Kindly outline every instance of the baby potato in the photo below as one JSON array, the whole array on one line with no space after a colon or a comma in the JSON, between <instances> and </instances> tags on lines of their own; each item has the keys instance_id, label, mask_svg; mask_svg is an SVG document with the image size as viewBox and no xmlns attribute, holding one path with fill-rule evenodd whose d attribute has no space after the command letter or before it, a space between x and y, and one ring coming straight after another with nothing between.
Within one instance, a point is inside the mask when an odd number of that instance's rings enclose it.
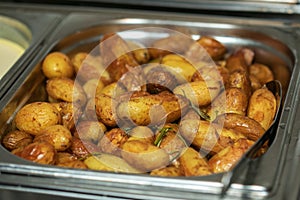
<instances>
[{"instance_id":1,"label":"baby potato","mask_svg":"<svg viewBox=\"0 0 300 200\"><path fill-rule=\"evenodd\" d=\"M119 157L113 155L102 153L95 156L90 156L84 160L84 162L87 166L88 168L93 170L110 171L116 172L131 173L142 173L141 171L135 168L130 165L123 159Z\"/></svg>"},{"instance_id":2,"label":"baby potato","mask_svg":"<svg viewBox=\"0 0 300 200\"><path fill-rule=\"evenodd\" d=\"M85 93L83 89L78 83L71 79L65 78L54 78L48 80L46 86L46 90L49 96L55 99L64 101L68 102L72 102L79 105L84 105L86 102L86 97Z\"/></svg>"},{"instance_id":3,"label":"baby potato","mask_svg":"<svg viewBox=\"0 0 300 200\"><path fill-rule=\"evenodd\" d=\"M115 106L117 106L117 102L112 98L103 94L98 94L95 98L95 108L96 114L101 122L110 127L115 127L117 124L116 119L116 115Z\"/></svg>"},{"instance_id":4,"label":"baby potato","mask_svg":"<svg viewBox=\"0 0 300 200\"><path fill-rule=\"evenodd\" d=\"M172 122L180 118L181 112L184 108L180 104L178 98L170 92L165 91L158 94L152 94L154 95L147 94L142 96L132 97L126 102L122 102L117 106L116 110L118 119L125 121L129 121L130 120L137 125L145 126L151 124L159 124L165 121L167 122Z\"/></svg>"},{"instance_id":5,"label":"baby potato","mask_svg":"<svg viewBox=\"0 0 300 200\"><path fill-rule=\"evenodd\" d=\"M45 141L41 141L39 142L34 142L28 145L18 154L20 157L33 162L41 164L54 164L56 160L56 158L55 160L56 152L54 146L49 143Z\"/></svg>"},{"instance_id":6,"label":"baby potato","mask_svg":"<svg viewBox=\"0 0 300 200\"><path fill-rule=\"evenodd\" d=\"M88 54L89 53L83 52L79 52L75 54L71 59L71 63L73 64L75 72L77 73L82 65L83 61L87 58Z\"/></svg>"},{"instance_id":7,"label":"baby potato","mask_svg":"<svg viewBox=\"0 0 300 200\"><path fill-rule=\"evenodd\" d=\"M260 63L255 63L251 65L250 64L249 71L250 75L251 75L257 78L261 84L262 85L263 85L268 82L274 80L274 76L273 73L269 67Z\"/></svg>"},{"instance_id":8,"label":"baby potato","mask_svg":"<svg viewBox=\"0 0 300 200\"><path fill-rule=\"evenodd\" d=\"M61 116L59 112L54 106L49 103L45 102L35 102L26 105L19 110L15 117L15 124L18 129L22 131L24 131L33 135L37 135L40 134L41 130L42 130L49 126L59 124L61 123Z\"/></svg>"},{"instance_id":9,"label":"baby potato","mask_svg":"<svg viewBox=\"0 0 300 200\"><path fill-rule=\"evenodd\" d=\"M87 81L83 86L83 90L84 90L87 97L89 99L95 96L95 94L102 90L104 88L104 84L101 80L95 79L91 79Z\"/></svg>"},{"instance_id":10,"label":"baby potato","mask_svg":"<svg viewBox=\"0 0 300 200\"><path fill-rule=\"evenodd\" d=\"M131 139L133 140L128 140L123 144L121 154L122 158L126 161L132 166L142 171L143 172L149 172L155 169L161 168L166 166L170 163L169 156L165 150L159 148L143 140L139 139Z\"/></svg>"},{"instance_id":11,"label":"baby potato","mask_svg":"<svg viewBox=\"0 0 300 200\"><path fill-rule=\"evenodd\" d=\"M211 81L205 81L201 80L203 81L197 81L183 84L178 86L173 90L174 94L181 95L187 98L195 105L201 107L207 106L208 105L214 100L221 90L219 82Z\"/></svg>"},{"instance_id":12,"label":"baby potato","mask_svg":"<svg viewBox=\"0 0 300 200\"><path fill-rule=\"evenodd\" d=\"M241 138L245 138L244 135L234 131L225 128L221 128L216 124L207 121L194 119L188 119L180 122L180 132L183 137L187 140L189 144L191 144L197 148L210 153L210 154L214 154L220 151L229 145Z\"/></svg>"},{"instance_id":13,"label":"baby potato","mask_svg":"<svg viewBox=\"0 0 300 200\"><path fill-rule=\"evenodd\" d=\"M180 165L185 176L201 176L208 175L212 174L212 173L205 158L204 158L194 149L190 147L187 147L183 152L179 159Z\"/></svg>"},{"instance_id":14,"label":"baby potato","mask_svg":"<svg viewBox=\"0 0 300 200\"><path fill-rule=\"evenodd\" d=\"M239 49L228 57L226 60L226 67L229 71L230 73L234 73L235 71L239 71L249 73L249 67L252 63L254 58L255 52L254 54L253 50L246 48L243 48Z\"/></svg>"},{"instance_id":15,"label":"baby potato","mask_svg":"<svg viewBox=\"0 0 300 200\"><path fill-rule=\"evenodd\" d=\"M128 136L127 135L122 129L118 128L113 128L105 133L101 140L99 141L98 146L103 152L113 154L119 156L121 155L121 148L124 143L128 140Z\"/></svg>"},{"instance_id":16,"label":"baby potato","mask_svg":"<svg viewBox=\"0 0 300 200\"><path fill-rule=\"evenodd\" d=\"M219 116L223 122L224 119L224 127L228 129L232 129L236 131L241 133L249 139L255 141L261 137L265 132L265 130L261 125L260 123L251 118L247 116L241 115L234 113L229 113L225 114L225 118L223 118L224 116ZM215 120L218 121L218 118Z\"/></svg>"},{"instance_id":17,"label":"baby potato","mask_svg":"<svg viewBox=\"0 0 300 200\"><path fill-rule=\"evenodd\" d=\"M71 142L71 146L70 149L71 153L77 156L77 158L81 159L85 159L87 157L92 154L96 154L100 152L101 152L100 148L96 145L88 141L80 140L79 138L75 137L73 137Z\"/></svg>"},{"instance_id":18,"label":"baby potato","mask_svg":"<svg viewBox=\"0 0 300 200\"><path fill-rule=\"evenodd\" d=\"M250 98L249 103L247 114L247 116L251 118L260 123L262 127L266 130L269 128L273 121L276 113L277 107L277 102L275 97L271 91L266 88L262 88L255 91Z\"/></svg>"},{"instance_id":19,"label":"baby potato","mask_svg":"<svg viewBox=\"0 0 300 200\"><path fill-rule=\"evenodd\" d=\"M58 164L70 162L78 160L77 159L77 157L73 154L71 154L67 152L57 152L56 157L56 159L55 164L58 165Z\"/></svg>"},{"instance_id":20,"label":"baby potato","mask_svg":"<svg viewBox=\"0 0 300 200\"><path fill-rule=\"evenodd\" d=\"M139 64L143 64L147 63L150 59L150 55L147 48L146 49L143 45L136 42L127 40L128 41L126 41L128 45L130 50L132 50L133 55L136 60Z\"/></svg>"},{"instance_id":21,"label":"baby potato","mask_svg":"<svg viewBox=\"0 0 300 200\"><path fill-rule=\"evenodd\" d=\"M76 133L80 139L92 142L93 143L98 143L99 140L103 137L104 133L107 129L103 123L96 121L81 121L77 124L76 129Z\"/></svg>"},{"instance_id":22,"label":"baby potato","mask_svg":"<svg viewBox=\"0 0 300 200\"><path fill-rule=\"evenodd\" d=\"M228 83L227 88L232 87L234 87L242 89L245 93L248 99L251 95L252 90L251 86L251 82L250 81L249 74L245 71L235 71L229 75Z\"/></svg>"},{"instance_id":23,"label":"baby potato","mask_svg":"<svg viewBox=\"0 0 300 200\"><path fill-rule=\"evenodd\" d=\"M134 139L144 140L144 141L152 144L154 141L154 134L150 128L146 126L137 126L135 127L128 132L128 135L132 136L129 139L129 140Z\"/></svg>"},{"instance_id":24,"label":"baby potato","mask_svg":"<svg viewBox=\"0 0 300 200\"><path fill-rule=\"evenodd\" d=\"M258 79L254 76L250 74L249 77L251 83L252 93L256 90L261 88L262 86L262 85Z\"/></svg>"},{"instance_id":25,"label":"baby potato","mask_svg":"<svg viewBox=\"0 0 300 200\"><path fill-rule=\"evenodd\" d=\"M153 176L170 177L175 177L182 176L184 175L181 169L175 166L166 166L168 167L152 170L150 173L150 175Z\"/></svg>"},{"instance_id":26,"label":"baby potato","mask_svg":"<svg viewBox=\"0 0 300 200\"><path fill-rule=\"evenodd\" d=\"M226 172L233 168L237 162L242 156L254 143L253 141L246 139L239 139L239 140L234 143L235 144L230 145L209 159L208 164L213 172L216 173Z\"/></svg>"},{"instance_id":27,"label":"baby potato","mask_svg":"<svg viewBox=\"0 0 300 200\"><path fill-rule=\"evenodd\" d=\"M22 147L26 146L31 143L32 143L33 139L33 138L30 134L23 131L15 130L10 132L3 137L2 143L4 146L6 148L11 151L20 147Z\"/></svg>"},{"instance_id":28,"label":"baby potato","mask_svg":"<svg viewBox=\"0 0 300 200\"><path fill-rule=\"evenodd\" d=\"M42 70L44 74L47 78L60 78L64 77L68 78L72 78L74 74L74 68L68 56L61 52L52 52L46 56L42 64Z\"/></svg>"},{"instance_id":29,"label":"baby potato","mask_svg":"<svg viewBox=\"0 0 300 200\"><path fill-rule=\"evenodd\" d=\"M39 135L38 135L34 138L34 142L37 142L46 141L52 145L53 145L56 151L64 151L70 147L71 145L72 136L70 131L65 127L61 125L52 125L54 126L50 126L42 130Z\"/></svg>"}]
</instances>

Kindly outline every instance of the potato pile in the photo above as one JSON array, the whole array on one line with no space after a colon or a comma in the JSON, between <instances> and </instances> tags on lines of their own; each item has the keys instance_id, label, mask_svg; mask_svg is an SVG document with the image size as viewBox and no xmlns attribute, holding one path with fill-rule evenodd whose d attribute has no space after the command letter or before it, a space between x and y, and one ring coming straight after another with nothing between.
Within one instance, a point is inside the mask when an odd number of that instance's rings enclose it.
<instances>
[{"instance_id":1,"label":"potato pile","mask_svg":"<svg viewBox=\"0 0 300 200\"><path fill-rule=\"evenodd\" d=\"M15 155L37 163L64 167L130 173L142 173L154 176L203 176L230 170L238 160L270 126L273 121L277 109L276 98L263 84L274 79L273 73L268 66L255 62L255 51L245 47L229 51L223 44L212 37L202 36L197 40L184 40L176 35L154 41L150 48L122 38L116 33L105 34L101 39L97 55L79 51L70 56L60 52L50 52L43 61L42 70L46 78L47 102L35 102L27 104L18 111L14 120L16 129L5 135L1 143Z\"/></svg>"}]
</instances>

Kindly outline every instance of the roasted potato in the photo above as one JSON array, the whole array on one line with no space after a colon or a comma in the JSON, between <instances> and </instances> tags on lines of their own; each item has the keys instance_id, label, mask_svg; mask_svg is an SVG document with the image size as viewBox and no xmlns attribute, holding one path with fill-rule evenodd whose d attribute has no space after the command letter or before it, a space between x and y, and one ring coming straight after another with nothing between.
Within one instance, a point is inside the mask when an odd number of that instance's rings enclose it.
<instances>
[{"instance_id":1,"label":"roasted potato","mask_svg":"<svg viewBox=\"0 0 300 200\"><path fill-rule=\"evenodd\" d=\"M155 176L170 177L184 176L183 172L181 171L183 170L178 167L174 166L166 166L168 167L152 170L150 173L151 176Z\"/></svg>"},{"instance_id":2,"label":"roasted potato","mask_svg":"<svg viewBox=\"0 0 300 200\"><path fill-rule=\"evenodd\" d=\"M75 155L80 159L83 159L89 156L89 155L96 154L100 153L101 151L99 147L93 143L90 143L92 142L82 140L76 137L73 137L72 140L70 150L71 153Z\"/></svg>"},{"instance_id":3,"label":"roasted potato","mask_svg":"<svg viewBox=\"0 0 300 200\"><path fill-rule=\"evenodd\" d=\"M23 131L15 130L10 132L3 137L2 143L4 146L6 148L11 151L20 147L22 147L26 146L31 143L32 143L33 139L33 138L30 134Z\"/></svg>"},{"instance_id":4,"label":"roasted potato","mask_svg":"<svg viewBox=\"0 0 300 200\"><path fill-rule=\"evenodd\" d=\"M253 77L257 78L261 85L263 85L268 82L274 80L274 75L270 68L267 66L260 63L255 63L251 65L250 64L249 71L250 75L255 76Z\"/></svg>"},{"instance_id":5,"label":"roasted potato","mask_svg":"<svg viewBox=\"0 0 300 200\"><path fill-rule=\"evenodd\" d=\"M135 168L130 165L123 159L119 157L113 155L102 153L94 156L90 156L84 160L85 166L86 164L88 168L93 170L110 171L116 172L131 173L141 173L143 172Z\"/></svg>"},{"instance_id":6,"label":"roasted potato","mask_svg":"<svg viewBox=\"0 0 300 200\"><path fill-rule=\"evenodd\" d=\"M150 59L150 54L147 48L145 48L142 44L132 41L127 40L126 43L127 43L129 48L132 52L133 56L135 59L139 64L143 64L147 63Z\"/></svg>"},{"instance_id":7,"label":"roasted potato","mask_svg":"<svg viewBox=\"0 0 300 200\"><path fill-rule=\"evenodd\" d=\"M101 80L95 79L91 79L89 80L83 85L83 89L88 99L95 97L95 94L99 93L99 91L100 91L104 88L104 84Z\"/></svg>"},{"instance_id":8,"label":"roasted potato","mask_svg":"<svg viewBox=\"0 0 300 200\"><path fill-rule=\"evenodd\" d=\"M249 67L253 61L254 57L254 52L250 49L246 48L242 48L240 49L239 49L228 57L226 60L226 67L229 71L229 73L232 73L236 71L244 72L249 73Z\"/></svg>"},{"instance_id":9,"label":"roasted potato","mask_svg":"<svg viewBox=\"0 0 300 200\"><path fill-rule=\"evenodd\" d=\"M190 147L189 147L185 149L179 159L180 165L185 176L199 176L208 175L212 174L212 173L208 165L207 160L200 155L196 150Z\"/></svg>"},{"instance_id":10,"label":"roasted potato","mask_svg":"<svg viewBox=\"0 0 300 200\"><path fill-rule=\"evenodd\" d=\"M71 79L65 78L52 78L54 79L50 79L47 81L46 90L49 96L55 99L60 100L67 102L72 102L78 105L84 106L86 102L86 97L85 93L83 89L78 83Z\"/></svg>"},{"instance_id":11,"label":"roasted potato","mask_svg":"<svg viewBox=\"0 0 300 200\"><path fill-rule=\"evenodd\" d=\"M233 87L239 88L244 91L248 99L251 95L252 91L250 79L248 72L244 71L235 71L229 74L228 82L226 87L228 88Z\"/></svg>"},{"instance_id":12,"label":"roasted potato","mask_svg":"<svg viewBox=\"0 0 300 200\"><path fill-rule=\"evenodd\" d=\"M64 77L68 78L72 78L74 74L74 68L70 59L68 56L61 52L52 52L46 56L42 64L42 70L44 74L47 78L60 78Z\"/></svg>"},{"instance_id":13,"label":"roasted potato","mask_svg":"<svg viewBox=\"0 0 300 200\"><path fill-rule=\"evenodd\" d=\"M83 62L87 57L89 54L86 52L80 52L76 53L76 54L72 56L71 61L72 65L73 64L75 72L77 73L81 67Z\"/></svg>"},{"instance_id":14,"label":"roasted potato","mask_svg":"<svg viewBox=\"0 0 300 200\"><path fill-rule=\"evenodd\" d=\"M70 131L65 127L61 125L54 125L47 127L40 132L34 139L34 142L40 142L45 141L53 145L56 151L64 151L68 149L71 145L72 136Z\"/></svg>"},{"instance_id":15,"label":"roasted potato","mask_svg":"<svg viewBox=\"0 0 300 200\"><path fill-rule=\"evenodd\" d=\"M250 98L247 112L247 116L251 118L260 123L262 127L266 130L268 129L274 120L277 108L277 102L275 97L271 91L266 88L262 88L255 91Z\"/></svg>"},{"instance_id":16,"label":"roasted potato","mask_svg":"<svg viewBox=\"0 0 300 200\"><path fill-rule=\"evenodd\" d=\"M215 173L227 172L228 171L234 167L237 162L242 156L254 143L253 141L246 139L240 139L233 144L228 146L218 153L211 158L209 159L208 164L211 170Z\"/></svg>"},{"instance_id":17,"label":"roasted potato","mask_svg":"<svg viewBox=\"0 0 300 200\"><path fill-rule=\"evenodd\" d=\"M32 161L36 163L43 164L54 164L56 160L55 158L56 154L56 150L55 150L54 146L49 143L45 141L40 141L42 142L34 142L30 144L23 148L24 149L17 154L18 155L22 158Z\"/></svg>"},{"instance_id":18,"label":"roasted potato","mask_svg":"<svg viewBox=\"0 0 300 200\"><path fill-rule=\"evenodd\" d=\"M37 135L40 134L41 130L42 130L49 126L59 124L61 123L61 116L59 112L54 106L49 103L45 102L35 102L26 105L19 110L15 117L15 122L16 126L19 130L24 131L33 135Z\"/></svg>"},{"instance_id":19,"label":"roasted potato","mask_svg":"<svg viewBox=\"0 0 300 200\"><path fill-rule=\"evenodd\" d=\"M117 124L116 118L116 114L115 107L118 105L116 101L112 98L103 94L100 94L95 97L95 110L99 120L107 126L111 127L115 127Z\"/></svg>"},{"instance_id":20,"label":"roasted potato","mask_svg":"<svg viewBox=\"0 0 300 200\"><path fill-rule=\"evenodd\" d=\"M228 129L232 129L236 131L241 133L249 139L255 141L261 137L264 134L265 130L260 124L260 123L250 118L250 117L234 113L226 113L224 119L224 116L219 116L219 119L217 117L216 121L218 121L220 119L223 123L224 121L224 127Z\"/></svg>"},{"instance_id":21,"label":"roasted potato","mask_svg":"<svg viewBox=\"0 0 300 200\"><path fill-rule=\"evenodd\" d=\"M80 121L77 125L76 127L76 131L74 135L83 140L92 142L93 143L98 143L98 142L103 136L107 129L105 125L103 123L96 121Z\"/></svg>"}]
</instances>

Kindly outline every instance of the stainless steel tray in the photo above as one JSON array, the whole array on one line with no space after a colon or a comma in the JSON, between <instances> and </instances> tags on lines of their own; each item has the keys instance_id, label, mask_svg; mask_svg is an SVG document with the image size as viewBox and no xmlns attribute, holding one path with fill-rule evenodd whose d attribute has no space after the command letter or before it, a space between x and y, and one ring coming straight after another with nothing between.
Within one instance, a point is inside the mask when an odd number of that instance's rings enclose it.
<instances>
[{"instance_id":1,"label":"stainless steel tray","mask_svg":"<svg viewBox=\"0 0 300 200\"><path fill-rule=\"evenodd\" d=\"M48 35L53 28L58 24L61 19L61 14L51 13L44 12L44 13L35 11L31 12L26 12L25 10L13 8L12 9L0 7L0 14L4 19L8 18L12 20L12 23L14 30L8 31L6 33L11 35L2 36L15 42L24 47L25 51L21 56L9 70L0 80L0 88L1 86L0 94L0 98L4 95L11 85L27 66L30 60L33 59L35 54L39 52L41 45L43 41ZM5 27L3 27L1 35L4 34ZM17 20L14 23L13 20Z\"/></svg>"},{"instance_id":2,"label":"stainless steel tray","mask_svg":"<svg viewBox=\"0 0 300 200\"><path fill-rule=\"evenodd\" d=\"M1 102L1 112L0 116L1 134L3 134L11 128L11 122L16 111L26 102L40 100L46 97L43 87L44 78L40 69L40 64L45 55L51 51L58 50L68 52L87 43L92 43L99 40L103 33L128 30L134 33L136 28L147 27L162 27L197 36L204 34L214 36L227 46L233 48L244 46L253 48L256 52L258 61L270 65L275 73L276 78L282 82L285 93L285 97L282 110L276 131L276 135L268 152L261 157L253 161L249 166L232 185L224 198L226 199L241 198L260 199L273 198L276 194L281 180L290 138L290 132L295 114L293 109L296 94L294 89L298 79L299 69L299 48L297 44L299 40L295 31L300 25L263 20L209 16L201 16L187 17L179 15L175 16L166 15L163 19L160 14L126 13L126 18L121 13L108 11L102 14L92 14L74 13L67 16L47 40L39 52L11 87ZM56 193L60 196L73 197L85 199L115 198L119 197L134 199L200 199L219 199L223 186L221 182L223 173L209 176L182 178L164 178L141 175L122 174L70 169L65 169L35 164L21 159L12 155L2 147L0 147L0 188L22 192L27 191L46 194ZM153 37L158 36L152 32Z\"/></svg>"}]
</instances>

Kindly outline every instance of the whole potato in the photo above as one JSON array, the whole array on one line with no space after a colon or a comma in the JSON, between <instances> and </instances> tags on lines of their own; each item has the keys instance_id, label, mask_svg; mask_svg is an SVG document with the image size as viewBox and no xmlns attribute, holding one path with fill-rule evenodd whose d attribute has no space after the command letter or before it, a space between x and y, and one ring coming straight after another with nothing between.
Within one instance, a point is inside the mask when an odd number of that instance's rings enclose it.
<instances>
[{"instance_id":1,"label":"whole potato","mask_svg":"<svg viewBox=\"0 0 300 200\"><path fill-rule=\"evenodd\" d=\"M61 52L52 52L46 56L42 64L42 70L44 74L47 78L55 78L59 77L59 78L63 77L72 78L74 74L74 68L68 56Z\"/></svg>"},{"instance_id":2,"label":"whole potato","mask_svg":"<svg viewBox=\"0 0 300 200\"><path fill-rule=\"evenodd\" d=\"M190 147L187 147L183 152L179 159L180 165L185 176L200 176L209 175L212 173L205 158L204 158L194 149Z\"/></svg>"},{"instance_id":3,"label":"whole potato","mask_svg":"<svg viewBox=\"0 0 300 200\"><path fill-rule=\"evenodd\" d=\"M249 69L250 75L251 75L257 78L261 84L262 85L263 85L268 82L274 80L274 76L273 73L269 67L263 64L259 63L255 63L251 65L250 65Z\"/></svg>"},{"instance_id":4,"label":"whole potato","mask_svg":"<svg viewBox=\"0 0 300 200\"><path fill-rule=\"evenodd\" d=\"M127 134L131 136L129 139L129 140L133 139L137 139L144 140L144 141L150 143L151 145L154 141L154 134L150 128L146 126L137 126L135 127L128 132Z\"/></svg>"},{"instance_id":5,"label":"whole potato","mask_svg":"<svg viewBox=\"0 0 300 200\"><path fill-rule=\"evenodd\" d=\"M15 130L14 130L5 135L2 141L2 143L4 146L6 148L11 151L12 150L17 149L17 148L26 146L31 143L32 143L33 139L33 138L30 134L23 131Z\"/></svg>"},{"instance_id":6,"label":"whole potato","mask_svg":"<svg viewBox=\"0 0 300 200\"><path fill-rule=\"evenodd\" d=\"M142 44L132 41L126 40L128 41L126 41L128 45L130 50L132 50L133 55L136 60L139 64L144 64L148 62L150 58L150 55L147 48L145 48Z\"/></svg>"},{"instance_id":7,"label":"whole potato","mask_svg":"<svg viewBox=\"0 0 300 200\"><path fill-rule=\"evenodd\" d=\"M129 140L123 144L121 154L123 159L129 163L132 166L142 171L143 172L149 172L155 169L161 168L166 166L170 163L169 156L165 150L159 148L143 140L139 139L131 139L133 140Z\"/></svg>"},{"instance_id":8,"label":"whole potato","mask_svg":"<svg viewBox=\"0 0 300 200\"><path fill-rule=\"evenodd\" d=\"M269 128L273 121L276 113L277 107L277 102L275 97L271 91L266 88L262 88L255 91L250 98L248 107L247 116L251 118L260 123L262 127L266 130Z\"/></svg>"},{"instance_id":9,"label":"whole potato","mask_svg":"<svg viewBox=\"0 0 300 200\"><path fill-rule=\"evenodd\" d=\"M107 129L105 125L103 123L96 121L81 121L77 124L76 129L76 133L80 139L89 141L93 143L98 143L99 140L103 137L104 133Z\"/></svg>"},{"instance_id":10,"label":"whole potato","mask_svg":"<svg viewBox=\"0 0 300 200\"><path fill-rule=\"evenodd\" d=\"M250 78L248 72L244 71L234 71L229 75L227 88L230 87L234 87L242 89L245 93L248 99L251 95L251 93L252 91Z\"/></svg>"},{"instance_id":11,"label":"whole potato","mask_svg":"<svg viewBox=\"0 0 300 200\"><path fill-rule=\"evenodd\" d=\"M101 122L110 127L114 127L117 125L116 118L116 113L115 108L117 104L117 102L112 98L108 96L103 94L100 94L95 97L95 106L96 114Z\"/></svg>"},{"instance_id":12,"label":"whole potato","mask_svg":"<svg viewBox=\"0 0 300 200\"><path fill-rule=\"evenodd\" d=\"M46 90L49 96L55 99L64 101L68 102L72 102L79 105L85 105L86 101L86 97L85 93L83 89L78 83L71 79L67 78L54 78L48 80L46 86Z\"/></svg>"},{"instance_id":13,"label":"whole potato","mask_svg":"<svg viewBox=\"0 0 300 200\"><path fill-rule=\"evenodd\" d=\"M56 160L55 158L56 154L56 152L54 146L49 143L45 141L40 141L42 142L34 142L28 145L18 154L20 157L30 161L41 164L54 164Z\"/></svg>"},{"instance_id":14,"label":"whole potato","mask_svg":"<svg viewBox=\"0 0 300 200\"><path fill-rule=\"evenodd\" d=\"M45 102L35 102L26 105L20 109L16 115L15 119L15 123L17 128L22 131L24 131L33 135L37 135L40 134L41 130L42 130L49 126L59 124L61 123L61 116L59 112L54 106L49 103Z\"/></svg>"},{"instance_id":15,"label":"whole potato","mask_svg":"<svg viewBox=\"0 0 300 200\"><path fill-rule=\"evenodd\" d=\"M34 142L45 141L53 145L56 151L64 151L70 147L71 145L72 136L70 131L65 127L61 125L52 125L54 126L50 126L42 130L39 135L38 135L34 138Z\"/></svg>"},{"instance_id":16,"label":"whole potato","mask_svg":"<svg viewBox=\"0 0 300 200\"><path fill-rule=\"evenodd\" d=\"M242 156L254 143L253 141L246 139L240 139L233 144L228 146L218 153L211 158L209 159L208 163L209 165L211 170L215 173L219 173L228 171L234 167L237 162Z\"/></svg>"},{"instance_id":17,"label":"whole potato","mask_svg":"<svg viewBox=\"0 0 300 200\"><path fill-rule=\"evenodd\" d=\"M141 171L128 164L125 160L119 157L113 155L101 153L95 156L90 156L84 160L84 162L87 166L88 168L93 170L110 171L116 172L131 173L142 173Z\"/></svg>"},{"instance_id":18,"label":"whole potato","mask_svg":"<svg viewBox=\"0 0 300 200\"><path fill-rule=\"evenodd\" d=\"M83 90L84 90L87 97L89 99L95 96L95 94L102 90L104 88L104 84L101 80L95 79L91 79L87 81L83 86Z\"/></svg>"},{"instance_id":19,"label":"whole potato","mask_svg":"<svg viewBox=\"0 0 300 200\"><path fill-rule=\"evenodd\" d=\"M210 82L201 80L203 81L197 81L183 84L176 87L173 91L175 94L184 96L190 100L193 104L200 107L209 105L217 96L221 90L219 82L215 81L210 81Z\"/></svg>"},{"instance_id":20,"label":"whole potato","mask_svg":"<svg viewBox=\"0 0 300 200\"><path fill-rule=\"evenodd\" d=\"M96 144L92 143L89 141L80 140L79 138L75 137L73 137L71 143L71 145L70 149L71 153L75 155L80 159L84 159L90 155L92 154L96 154L102 151L100 149Z\"/></svg>"},{"instance_id":21,"label":"whole potato","mask_svg":"<svg viewBox=\"0 0 300 200\"><path fill-rule=\"evenodd\" d=\"M89 53L83 52L79 52L75 54L71 59L71 61L74 67L76 73L77 73L82 65L83 61L87 58L88 54Z\"/></svg>"},{"instance_id":22,"label":"whole potato","mask_svg":"<svg viewBox=\"0 0 300 200\"><path fill-rule=\"evenodd\" d=\"M224 116L219 116L216 120L217 122L219 117L224 123L224 127L228 129L232 129L236 131L241 133L249 139L255 141L261 137L265 132L265 130L261 125L261 124L253 119L250 118L250 117L234 113L229 113L225 114L225 118L222 117Z\"/></svg>"}]
</instances>

